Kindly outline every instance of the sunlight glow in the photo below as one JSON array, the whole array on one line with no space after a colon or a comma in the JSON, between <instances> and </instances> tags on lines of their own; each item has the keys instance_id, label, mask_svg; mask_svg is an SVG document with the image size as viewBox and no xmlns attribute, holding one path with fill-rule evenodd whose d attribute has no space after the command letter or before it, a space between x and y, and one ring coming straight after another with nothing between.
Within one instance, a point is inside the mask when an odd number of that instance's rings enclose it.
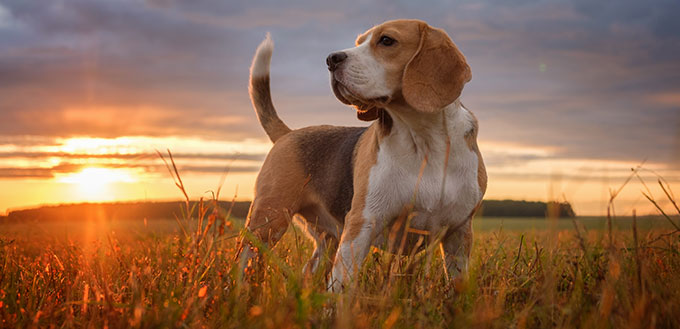
<instances>
[{"instance_id":1,"label":"sunlight glow","mask_svg":"<svg viewBox=\"0 0 680 329\"><path fill-rule=\"evenodd\" d=\"M61 141L60 151L68 153L99 154L107 154L112 153L127 154L140 152L140 150L132 145L133 143L125 137L112 139L104 138L96 138L84 137L82 138L70 138Z\"/></svg>"},{"instance_id":2,"label":"sunlight glow","mask_svg":"<svg viewBox=\"0 0 680 329\"><path fill-rule=\"evenodd\" d=\"M114 183L135 183L137 180L131 172L125 170L94 167L88 167L76 173L65 175L56 180L62 183L73 184L77 189L78 197L85 200L96 201L102 201L111 199L112 192L110 187Z\"/></svg>"},{"instance_id":3,"label":"sunlight glow","mask_svg":"<svg viewBox=\"0 0 680 329\"><path fill-rule=\"evenodd\" d=\"M0 215L4 209L42 204L159 199L173 199L181 196L176 189L156 151L172 150L190 196L201 196L208 191L215 191L225 166L244 169L230 171L222 190L225 197L238 190L237 199L242 200L252 199L257 170L261 164L259 156L267 153L272 146L268 139L216 140L187 137L124 136L113 138L84 137L48 139L28 136L17 140L0 135L0 153L0 169L5 168L5 177L0 177ZM602 215L606 209L610 189L619 187L639 163L606 159L585 159L561 157L561 148L481 140L480 145L489 178L489 187L485 195L486 199L569 200L579 215ZM645 187L634 178L617 199L618 213L631 215L633 208L640 214L656 212L640 193ZM656 173L666 178L677 192L680 179L680 169L649 161L640 173L653 190L657 179ZM662 197L663 191L651 191Z\"/></svg>"}]
</instances>

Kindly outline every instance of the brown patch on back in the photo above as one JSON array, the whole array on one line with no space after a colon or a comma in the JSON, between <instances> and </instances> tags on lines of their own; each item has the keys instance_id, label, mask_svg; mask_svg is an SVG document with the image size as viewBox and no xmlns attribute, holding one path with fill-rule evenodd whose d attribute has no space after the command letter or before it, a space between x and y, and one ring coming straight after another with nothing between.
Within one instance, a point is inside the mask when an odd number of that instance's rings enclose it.
<instances>
[{"instance_id":1,"label":"brown patch on back","mask_svg":"<svg viewBox=\"0 0 680 329\"><path fill-rule=\"evenodd\" d=\"M361 135L365 132L367 128L357 127L316 126L300 129L298 133L292 134L295 140L297 157L301 163L305 173L311 178L310 185L325 208L342 223L351 206L353 191L354 154L357 143Z\"/></svg>"}]
</instances>

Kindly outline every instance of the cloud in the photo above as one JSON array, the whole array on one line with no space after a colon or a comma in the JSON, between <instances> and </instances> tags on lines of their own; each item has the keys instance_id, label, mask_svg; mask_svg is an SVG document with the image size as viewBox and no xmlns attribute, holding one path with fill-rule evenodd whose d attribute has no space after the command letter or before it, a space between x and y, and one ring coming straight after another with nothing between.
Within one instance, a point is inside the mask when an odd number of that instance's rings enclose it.
<instances>
[{"instance_id":1,"label":"cloud","mask_svg":"<svg viewBox=\"0 0 680 329\"><path fill-rule=\"evenodd\" d=\"M120 159L125 160L158 159L157 153L113 153L97 154L79 153L57 152L34 152L21 151L19 152L0 152L0 158L25 158L34 159L57 158L85 160L90 159ZM222 154L208 153L173 153L173 158L180 159L220 160L236 160L259 161L263 161L267 154L251 154L229 153Z\"/></svg>"},{"instance_id":2,"label":"cloud","mask_svg":"<svg viewBox=\"0 0 680 329\"><path fill-rule=\"evenodd\" d=\"M1 3L0 6L0 29L7 28L13 25L13 19L12 15L7 8L5 8Z\"/></svg>"},{"instance_id":3,"label":"cloud","mask_svg":"<svg viewBox=\"0 0 680 329\"><path fill-rule=\"evenodd\" d=\"M195 23L224 28L243 29L249 29L265 27L296 28L310 24L321 24L336 23L345 17L342 12L334 11L315 10L307 8L285 8L267 7L265 8L246 8L244 12L219 15L212 12L194 12L188 11L176 13L181 17L191 22Z\"/></svg>"},{"instance_id":4,"label":"cloud","mask_svg":"<svg viewBox=\"0 0 680 329\"><path fill-rule=\"evenodd\" d=\"M572 183L583 182L590 182L594 180L599 180L603 177L613 181L624 181L628 178L630 171L626 172L622 172L608 173L607 176L600 176L593 174L584 173L568 174L561 174L558 176L560 180L564 180ZM488 176L495 180L531 181L536 181L543 182L557 179L555 174L551 173L493 173ZM680 182L680 175L664 176L666 182L675 184ZM658 177L651 175L644 175L643 178L647 181L655 181Z\"/></svg>"},{"instance_id":5,"label":"cloud","mask_svg":"<svg viewBox=\"0 0 680 329\"><path fill-rule=\"evenodd\" d=\"M82 168L82 166L75 164L66 163L48 167L44 167L4 168L0 167L0 178L7 179L28 179L26 178L37 179L52 178L56 174L69 173L76 172Z\"/></svg>"},{"instance_id":6,"label":"cloud","mask_svg":"<svg viewBox=\"0 0 680 329\"><path fill-rule=\"evenodd\" d=\"M175 108L160 108L144 106L126 105L117 105L112 107L98 106L88 106L73 108L65 108L59 111L50 111L50 115L46 115L45 110L39 108L20 111L9 111L5 116L6 120L0 121L0 131L6 134L15 135L23 134L49 136L93 136L111 138L121 136L137 136L141 135L162 136L191 135L209 137L218 137L234 139L241 139L252 136L252 132L257 126L257 122L252 122L253 115L250 109L239 115L231 115L196 109L192 112Z\"/></svg>"},{"instance_id":7,"label":"cloud","mask_svg":"<svg viewBox=\"0 0 680 329\"><path fill-rule=\"evenodd\" d=\"M24 167L20 168L12 167L0 167L0 179L43 179L54 178L60 175L64 175L73 174L79 172L83 169L92 167L103 168L128 169L137 171L138 173L145 174L167 173L167 169L164 165L158 164L145 164L133 163L111 164L92 166L75 163L65 162L55 166L47 167ZM240 165L218 166L204 165L178 165L178 170L182 175L191 174L221 174L226 172L235 173L255 173L259 171L260 165L254 165L248 166Z\"/></svg>"},{"instance_id":8,"label":"cloud","mask_svg":"<svg viewBox=\"0 0 680 329\"><path fill-rule=\"evenodd\" d=\"M50 178L54 177L51 168L0 168L0 178L24 179L28 178L37 179L41 179Z\"/></svg>"},{"instance_id":9,"label":"cloud","mask_svg":"<svg viewBox=\"0 0 680 329\"><path fill-rule=\"evenodd\" d=\"M135 170L143 174L164 173L166 168L156 152L119 153L106 151L99 153L86 153L55 151L39 151L35 149L48 147L38 143L30 143L21 148L14 148L9 151L0 151L0 161L5 167L0 166L0 179L23 179L28 178L37 179L52 178L58 175L75 173L87 167L120 168ZM254 173L258 171L260 164L267 154L261 153L211 153L207 152L197 153L176 152L172 154L176 162L179 170L183 173L223 173L226 169L230 172L241 172ZM121 145L122 149L132 145ZM59 144L58 147L65 148L64 144Z\"/></svg>"},{"instance_id":10,"label":"cloud","mask_svg":"<svg viewBox=\"0 0 680 329\"><path fill-rule=\"evenodd\" d=\"M680 106L680 91L676 92L663 92L649 95L649 101L657 104L669 109L674 109Z\"/></svg>"}]
</instances>

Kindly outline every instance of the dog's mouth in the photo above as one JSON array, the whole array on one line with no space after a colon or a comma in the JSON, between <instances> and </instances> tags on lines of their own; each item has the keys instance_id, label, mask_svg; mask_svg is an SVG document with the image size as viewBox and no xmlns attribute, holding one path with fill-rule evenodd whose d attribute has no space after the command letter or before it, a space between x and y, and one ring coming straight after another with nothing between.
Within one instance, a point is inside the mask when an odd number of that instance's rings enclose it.
<instances>
[{"instance_id":1,"label":"dog's mouth","mask_svg":"<svg viewBox=\"0 0 680 329\"><path fill-rule=\"evenodd\" d=\"M352 95L347 89L347 88L338 81L331 75L331 83L332 89L336 97L339 100L343 103L349 105L353 105L353 103L347 98L352 98L351 95Z\"/></svg>"},{"instance_id":2,"label":"dog's mouth","mask_svg":"<svg viewBox=\"0 0 680 329\"><path fill-rule=\"evenodd\" d=\"M363 99L354 92L331 75L331 83L333 92L338 100L345 104L354 106L358 112L363 113L377 107L385 107L390 101L392 97L384 96L367 99Z\"/></svg>"}]
</instances>

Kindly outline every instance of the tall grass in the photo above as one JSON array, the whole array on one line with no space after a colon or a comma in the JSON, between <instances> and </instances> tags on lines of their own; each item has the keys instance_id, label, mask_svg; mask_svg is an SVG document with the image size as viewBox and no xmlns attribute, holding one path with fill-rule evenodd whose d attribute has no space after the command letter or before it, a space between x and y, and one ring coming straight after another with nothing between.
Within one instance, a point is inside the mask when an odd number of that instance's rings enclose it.
<instances>
[{"instance_id":1,"label":"tall grass","mask_svg":"<svg viewBox=\"0 0 680 329\"><path fill-rule=\"evenodd\" d=\"M186 201L176 220L178 229L176 234L157 234L151 229L140 232L106 229L106 219L88 225L99 231L90 238L55 238L51 232L35 233L29 224L20 224L11 235L3 233L0 245L0 327L85 327L108 328L136 327L317 328L441 328L472 327L505 328L676 328L680 327L680 230L638 231L635 219L630 230L587 230L574 222L574 230L519 232L494 231L476 234L468 276L455 284L446 280L438 252L434 248L414 257L398 257L373 249L356 280L341 294L326 293L324 269L312 274L302 274L302 268L313 248L293 227L273 250L259 244L265 265L256 273L245 273L258 278L245 285L234 257L239 236L243 236L242 225L229 217L229 209L218 208L219 189L206 200L190 200L170 153L168 167ZM664 195L680 214L670 186L662 184ZM664 210L663 216L677 225L676 219ZM650 191L646 193L652 203L659 204Z\"/></svg>"}]
</instances>

